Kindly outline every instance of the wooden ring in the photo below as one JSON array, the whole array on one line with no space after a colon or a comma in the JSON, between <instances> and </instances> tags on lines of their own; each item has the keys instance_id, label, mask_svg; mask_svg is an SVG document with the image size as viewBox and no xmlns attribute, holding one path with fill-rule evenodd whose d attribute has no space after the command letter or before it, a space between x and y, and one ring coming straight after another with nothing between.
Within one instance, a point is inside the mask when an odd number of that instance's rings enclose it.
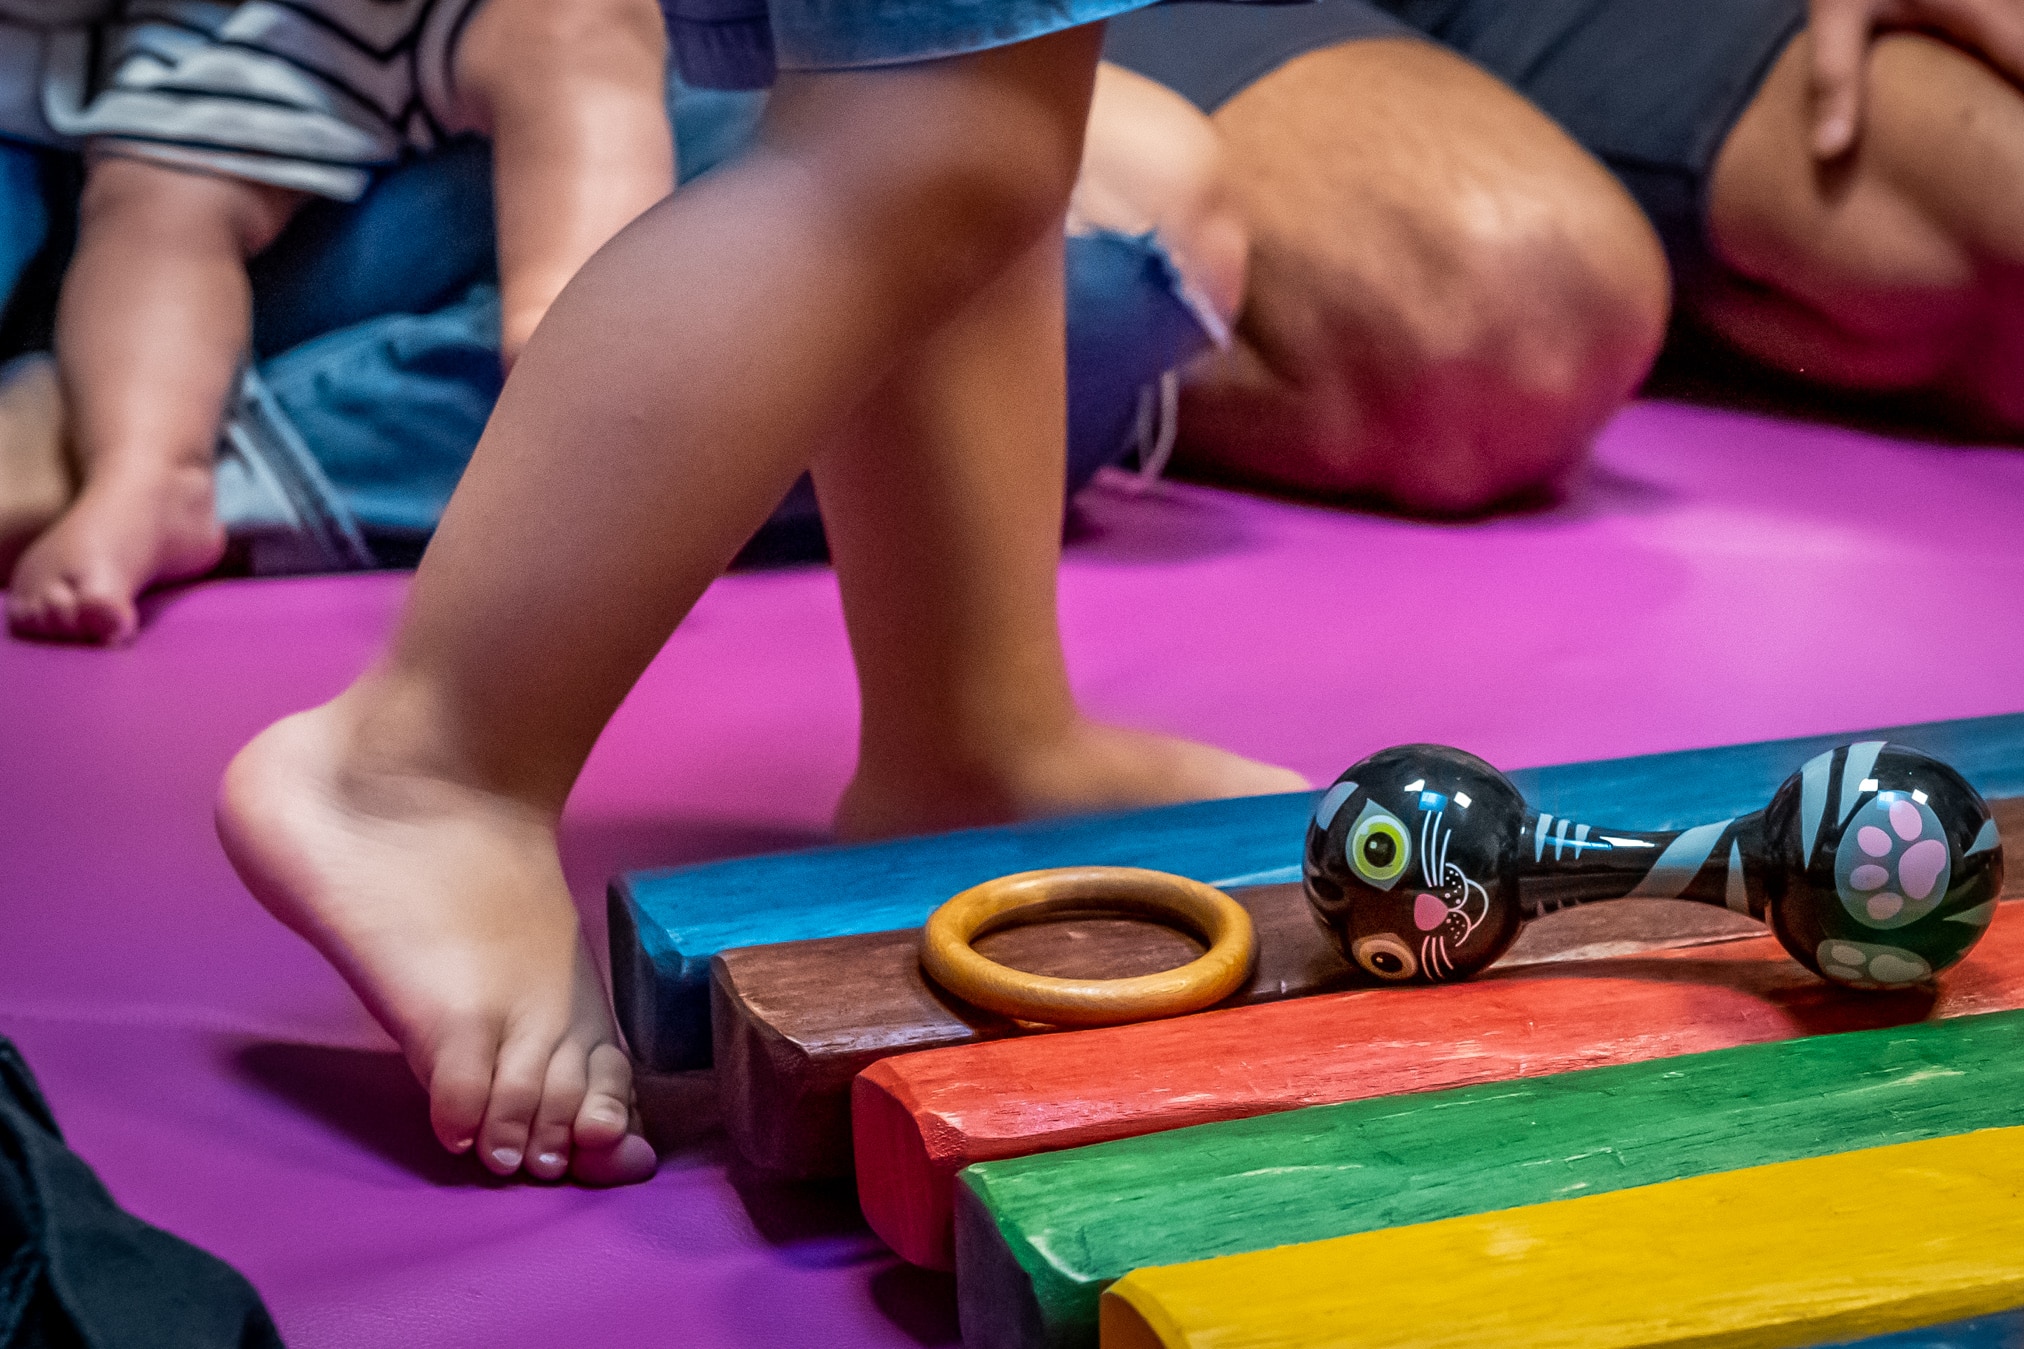
<instances>
[{"instance_id":1,"label":"wooden ring","mask_svg":"<svg viewBox=\"0 0 2024 1349\"><path fill-rule=\"evenodd\" d=\"M1234 993L1248 978L1255 953L1256 934L1249 913L1219 890L1185 877L1137 868L1091 866L1032 871L1001 877L961 892L933 912L922 934L921 963L927 974L946 990L972 1005L1016 1019L1065 1026L1100 1026L1179 1015L1205 1008ZM1192 932L1210 948L1196 960L1168 971L1121 979L1078 979L1041 976L1012 969L977 953L971 943L990 931L1040 918L1093 912L1122 913L1153 919Z\"/></svg>"}]
</instances>

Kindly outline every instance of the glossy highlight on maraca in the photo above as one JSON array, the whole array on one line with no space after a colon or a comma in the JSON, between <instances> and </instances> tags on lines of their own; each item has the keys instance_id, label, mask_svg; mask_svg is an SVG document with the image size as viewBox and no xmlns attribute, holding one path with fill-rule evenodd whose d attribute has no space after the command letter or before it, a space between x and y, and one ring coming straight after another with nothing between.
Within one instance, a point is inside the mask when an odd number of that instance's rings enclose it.
<instances>
[{"instance_id":1,"label":"glossy highlight on maraca","mask_svg":"<svg viewBox=\"0 0 2024 1349\"><path fill-rule=\"evenodd\" d=\"M1498 959L1526 922L1569 905L1629 897L1677 899L1723 906L1768 922L1793 957L1834 982L1870 989L1922 983L1961 959L1987 929L2002 882L2003 856L1996 826L1979 794L1950 767L1910 747L1869 740L1817 755L1786 781L1763 811L1677 830L1639 831L1601 827L1531 810L1508 779L1480 758L1445 746L1417 745L1387 749L1351 767L1323 796L1308 829L1303 871L1310 904L1349 958L1373 977L1394 982L1430 982L1470 976Z\"/></svg>"}]
</instances>

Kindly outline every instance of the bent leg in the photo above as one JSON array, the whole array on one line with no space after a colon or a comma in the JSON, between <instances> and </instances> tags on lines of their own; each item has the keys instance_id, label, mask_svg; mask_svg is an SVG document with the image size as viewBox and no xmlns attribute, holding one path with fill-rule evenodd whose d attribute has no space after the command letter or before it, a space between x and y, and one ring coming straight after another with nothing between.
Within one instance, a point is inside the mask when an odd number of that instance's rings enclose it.
<instances>
[{"instance_id":1,"label":"bent leg","mask_svg":"<svg viewBox=\"0 0 2024 1349\"><path fill-rule=\"evenodd\" d=\"M858 771L838 811L838 831L851 838L913 833L1021 818L1306 788L1301 776L1193 743L1101 725L1080 716L1069 686L1054 605L1062 504L1063 384L1062 240L1050 234L933 338L814 466L859 673L863 711Z\"/></svg>"},{"instance_id":2,"label":"bent leg","mask_svg":"<svg viewBox=\"0 0 2024 1349\"><path fill-rule=\"evenodd\" d=\"M250 297L245 260L273 239L301 199L294 194L239 180L213 177L108 157L93 164L83 197L79 244L64 283L58 316L57 355L83 489L68 511L23 555L15 569L8 603L10 624L26 636L101 642L126 641L137 627L136 598L148 585L199 574L216 565L225 541L213 514L212 464L219 422L250 335Z\"/></svg>"},{"instance_id":3,"label":"bent leg","mask_svg":"<svg viewBox=\"0 0 2024 1349\"><path fill-rule=\"evenodd\" d=\"M554 825L581 765L609 717L673 627L813 457L815 443L1061 218L1076 167L1098 36L1081 29L967 57L872 72L808 74L782 79L760 145L742 160L646 212L577 273L529 343L420 567L389 655L334 703L271 727L235 760L220 794L219 833L251 891L334 962L401 1044L430 1093L438 1138L500 1173L638 1180L653 1164L629 1116L630 1078L556 858Z\"/></svg>"},{"instance_id":4,"label":"bent leg","mask_svg":"<svg viewBox=\"0 0 2024 1349\"><path fill-rule=\"evenodd\" d=\"M1952 45L1910 33L1880 38L1869 55L1864 131L1852 153L1824 166L1811 155L1808 43L1803 35L1785 51L1720 152L1711 186L1708 228L1723 274L1681 300L1700 322L1744 352L1774 367L1832 387L1912 394L1966 431L2024 434L2024 99L2024 94L1977 59Z\"/></svg>"},{"instance_id":5,"label":"bent leg","mask_svg":"<svg viewBox=\"0 0 2024 1349\"><path fill-rule=\"evenodd\" d=\"M1549 482L1581 457L1590 437L1639 384L1662 339L1670 292L1665 261L1645 217L1609 173L1523 98L1460 58L1419 40L1374 39L1317 50L1293 59L1239 93L1215 113L1252 237L1250 289L1234 348L1199 365L1184 388L1180 462L1198 472L1300 493L1370 496L1413 511L1468 512Z\"/></svg>"}]
</instances>

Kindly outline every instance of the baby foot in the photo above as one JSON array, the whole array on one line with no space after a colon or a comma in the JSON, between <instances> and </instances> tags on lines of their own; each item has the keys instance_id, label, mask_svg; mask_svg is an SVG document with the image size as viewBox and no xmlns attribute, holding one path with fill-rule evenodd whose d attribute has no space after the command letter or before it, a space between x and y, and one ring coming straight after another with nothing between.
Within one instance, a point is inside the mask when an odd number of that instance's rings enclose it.
<instances>
[{"instance_id":1,"label":"baby foot","mask_svg":"<svg viewBox=\"0 0 2024 1349\"><path fill-rule=\"evenodd\" d=\"M1209 799L1310 790L1311 784L1300 774L1193 741L1082 721L1054 742L1025 748L983 771L953 775L938 766L909 765L897 770L860 769L844 794L835 818L835 831L843 838L866 839L1053 816L1127 809Z\"/></svg>"},{"instance_id":2,"label":"baby foot","mask_svg":"<svg viewBox=\"0 0 2024 1349\"><path fill-rule=\"evenodd\" d=\"M63 512L75 491L65 449L63 404L53 359L44 353L17 359L0 370L0 580L10 575L16 558Z\"/></svg>"},{"instance_id":3,"label":"baby foot","mask_svg":"<svg viewBox=\"0 0 2024 1349\"><path fill-rule=\"evenodd\" d=\"M614 1184L644 1180L656 1165L635 1110L630 1065L617 1037L561 871L552 820L509 798L420 772L374 763L358 750L342 701L271 726L238 755L226 773L217 822L227 854L256 899L328 958L397 1041L430 1096L434 1132L451 1152L475 1151L494 1174Z\"/></svg>"},{"instance_id":4,"label":"baby foot","mask_svg":"<svg viewBox=\"0 0 2024 1349\"><path fill-rule=\"evenodd\" d=\"M151 585L200 575L217 565L226 541L214 513L213 476L209 465L181 464L160 468L131 468L94 477L62 516L30 546L15 566L7 605L10 628L19 636L114 645L130 640L138 627L137 596Z\"/></svg>"}]
</instances>

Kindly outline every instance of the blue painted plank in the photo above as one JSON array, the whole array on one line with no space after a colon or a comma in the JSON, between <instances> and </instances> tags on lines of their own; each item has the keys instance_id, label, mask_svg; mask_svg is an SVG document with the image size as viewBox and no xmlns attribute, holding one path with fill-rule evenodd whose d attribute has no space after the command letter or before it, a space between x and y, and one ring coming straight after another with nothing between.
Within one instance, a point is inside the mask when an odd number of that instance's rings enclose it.
<instances>
[{"instance_id":1,"label":"blue painted plank","mask_svg":"<svg viewBox=\"0 0 2024 1349\"><path fill-rule=\"evenodd\" d=\"M710 1062L709 961L716 952L736 947L916 927L941 902L964 888L1002 874L1048 866L1088 863L1147 866L1226 886L1295 880L1313 793L1294 793L981 829L864 845L821 848L619 876L609 895L614 997L622 1027L641 1060L662 1071L704 1067ZM1638 830L1676 828L1762 808L1780 783L1815 753L1856 739L1886 738L1924 750L1953 764L1991 799L2024 795L2024 713L1522 770L1510 775L1535 808Z\"/></svg>"},{"instance_id":2,"label":"blue painted plank","mask_svg":"<svg viewBox=\"0 0 2024 1349\"><path fill-rule=\"evenodd\" d=\"M2024 1349L2024 1310L1975 1318L1934 1327L1900 1332L1816 1347L1820 1349Z\"/></svg>"}]
</instances>

